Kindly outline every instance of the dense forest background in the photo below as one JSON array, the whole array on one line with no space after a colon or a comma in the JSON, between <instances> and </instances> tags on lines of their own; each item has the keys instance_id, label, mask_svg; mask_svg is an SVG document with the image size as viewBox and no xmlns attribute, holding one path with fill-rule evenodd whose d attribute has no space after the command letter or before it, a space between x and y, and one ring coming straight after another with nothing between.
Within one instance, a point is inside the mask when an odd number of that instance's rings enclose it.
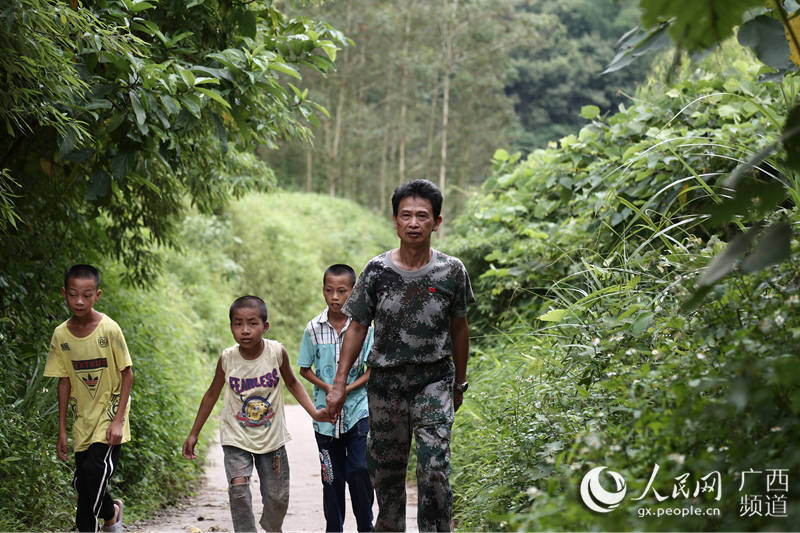
<instances>
[{"instance_id":1,"label":"dense forest background","mask_svg":"<svg viewBox=\"0 0 800 533\"><path fill-rule=\"evenodd\" d=\"M278 183L283 187L347 197L389 215L388 197L399 183L424 175L451 192L445 209L447 215L459 212L471 187L482 183L490 169L490 156L497 147L527 151L556 141L585 122L578 112L583 105L595 105L605 113L630 100L637 84L646 78L649 61L644 59L630 68L605 75L600 74L613 56L615 42L638 21L635 0L564 1L516 0L373 2L350 0L325 3L310 13L340 28L349 39L338 57L336 72L306 76L311 93L326 107L330 116L312 128L313 142L290 141L278 151L260 151L275 171Z\"/></svg>"},{"instance_id":2,"label":"dense forest background","mask_svg":"<svg viewBox=\"0 0 800 533\"><path fill-rule=\"evenodd\" d=\"M272 312L270 334L295 354L304 323L320 310L320 274L328 263L346 261L359 268L370 256L395 244L386 202L397 182L423 175L441 184L446 196L445 235L434 245L463 259L473 280L471 387L455 423L452 476L459 530L800 530L800 504L793 490L799 465L800 409L797 204L800 200L799 5L794 0L566 1L513 0L258 2L147 0L56 1L19 0L0 4L0 70L7 82L0 91L0 303L0 530L70 530L74 505L70 469L54 453L57 424L55 385L41 376L52 328L68 317L59 292L63 271L71 262L97 262L105 276L98 308L121 323L135 363L132 434L114 489L126 497L128 518L144 517L190 492L201 465L181 460L179 450L220 349L231 343L225 312L232 298L246 292L264 296ZM595 490L602 513L589 509L578 494L586 473L607 466Z\"/></svg>"}]
</instances>

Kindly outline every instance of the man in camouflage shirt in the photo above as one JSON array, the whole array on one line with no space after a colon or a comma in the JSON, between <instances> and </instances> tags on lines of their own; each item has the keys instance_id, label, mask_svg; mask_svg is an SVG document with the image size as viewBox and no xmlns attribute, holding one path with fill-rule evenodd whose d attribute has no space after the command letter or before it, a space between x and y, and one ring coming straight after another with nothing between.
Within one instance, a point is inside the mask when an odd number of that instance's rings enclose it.
<instances>
[{"instance_id":1,"label":"man in camouflage shirt","mask_svg":"<svg viewBox=\"0 0 800 533\"><path fill-rule=\"evenodd\" d=\"M449 486L451 429L455 412L461 404L467 387L466 372L470 336L466 318L467 304L474 300L467 272L461 261L431 248L431 235L441 224L441 191L428 180L415 180L397 187L392 198L394 225L400 239L400 247L373 258L365 267L343 309L353 320L344 337L337 374L326 402L332 417L338 416L343 402L347 374L360 349L370 323L374 322L374 343L366 361L372 372L367 386L370 422L370 433L367 447L369 467L379 506L375 531L405 531L405 482L412 432L416 437L418 491L418 526L420 531L451 531L452 492Z\"/></svg>"}]
</instances>

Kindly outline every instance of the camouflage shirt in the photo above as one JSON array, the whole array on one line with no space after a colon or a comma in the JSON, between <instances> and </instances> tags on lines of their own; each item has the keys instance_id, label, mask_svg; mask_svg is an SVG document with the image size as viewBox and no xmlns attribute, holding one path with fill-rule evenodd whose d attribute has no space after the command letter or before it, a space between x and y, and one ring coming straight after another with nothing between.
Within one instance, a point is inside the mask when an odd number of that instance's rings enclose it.
<instances>
[{"instance_id":1,"label":"camouflage shirt","mask_svg":"<svg viewBox=\"0 0 800 533\"><path fill-rule=\"evenodd\" d=\"M450 328L450 317L465 317L468 303L474 301L471 285L465 268L460 260L432 249L432 257L428 264L419 270L408 271L398 268L391 259L391 250L370 260L359 277L350 296L343 307L343 312L367 327L374 321L374 342L367 360L368 366L387 367L418 363L432 363L452 355Z\"/></svg>"}]
</instances>

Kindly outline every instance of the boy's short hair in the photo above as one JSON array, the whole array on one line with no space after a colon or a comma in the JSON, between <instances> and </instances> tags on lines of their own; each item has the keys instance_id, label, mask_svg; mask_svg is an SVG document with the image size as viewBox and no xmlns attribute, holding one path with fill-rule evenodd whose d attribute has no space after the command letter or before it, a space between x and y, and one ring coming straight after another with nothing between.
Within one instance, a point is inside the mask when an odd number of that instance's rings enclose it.
<instances>
[{"instance_id":1,"label":"boy's short hair","mask_svg":"<svg viewBox=\"0 0 800 533\"><path fill-rule=\"evenodd\" d=\"M237 298L231 305L229 311L229 320L232 320L233 313L236 309L245 308L253 308L257 309L263 322L268 322L268 311L265 302L259 297L251 295L246 295Z\"/></svg>"},{"instance_id":2,"label":"boy's short hair","mask_svg":"<svg viewBox=\"0 0 800 533\"><path fill-rule=\"evenodd\" d=\"M391 198L393 211L393 215L397 216L400 202L407 197L418 197L426 199L431 203L434 219L440 215L443 198L441 191L435 184L426 179L416 179L402 184L396 188Z\"/></svg>"},{"instance_id":3,"label":"boy's short hair","mask_svg":"<svg viewBox=\"0 0 800 533\"><path fill-rule=\"evenodd\" d=\"M350 279L350 284L351 288L355 285L356 279L356 274L353 268L346 264L333 264L326 269L323 276L323 286L325 283L328 275L337 276L344 275L348 275Z\"/></svg>"},{"instance_id":4,"label":"boy's short hair","mask_svg":"<svg viewBox=\"0 0 800 533\"><path fill-rule=\"evenodd\" d=\"M97 289L100 285L100 274L97 268L88 264L75 264L68 268L65 274L63 287L66 289L69 285L69 279L73 278L86 279L94 279Z\"/></svg>"}]
</instances>

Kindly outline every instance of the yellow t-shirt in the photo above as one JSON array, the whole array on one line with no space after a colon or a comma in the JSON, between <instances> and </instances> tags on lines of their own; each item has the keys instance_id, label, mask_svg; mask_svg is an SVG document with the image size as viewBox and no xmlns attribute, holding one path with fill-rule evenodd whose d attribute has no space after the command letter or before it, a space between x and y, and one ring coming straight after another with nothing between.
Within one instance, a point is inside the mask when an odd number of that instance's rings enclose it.
<instances>
[{"instance_id":1,"label":"yellow t-shirt","mask_svg":"<svg viewBox=\"0 0 800 533\"><path fill-rule=\"evenodd\" d=\"M66 320L54 330L43 376L70 378L71 391L69 401L73 419L73 447L76 452L83 451L96 442L106 443L106 432L117 411L120 399L121 383L121 371L132 365L125 339L118 324L107 315L103 315L95 330L84 338L75 337L68 329ZM126 410L122 442L130 441L129 417L130 400Z\"/></svg>"},{"instance_id":2,"label":"yellow t-shirt","mask_svg":"<svg viewBox=\"0 0 800 533\"><path fill-rule=\"evenodd\" d=\"M276 450L282 446L291 438L285 424L282 380L279 368L282 361L282 345L277 341L264 339L264 349L260 356L253 360L244 359L239 352L238 344L223 351L220 357L222 369L225 374L223 405L220 426L220 440L222 445L231 445L250 452L262 454Z\"/></svg>"}]
</instances>

